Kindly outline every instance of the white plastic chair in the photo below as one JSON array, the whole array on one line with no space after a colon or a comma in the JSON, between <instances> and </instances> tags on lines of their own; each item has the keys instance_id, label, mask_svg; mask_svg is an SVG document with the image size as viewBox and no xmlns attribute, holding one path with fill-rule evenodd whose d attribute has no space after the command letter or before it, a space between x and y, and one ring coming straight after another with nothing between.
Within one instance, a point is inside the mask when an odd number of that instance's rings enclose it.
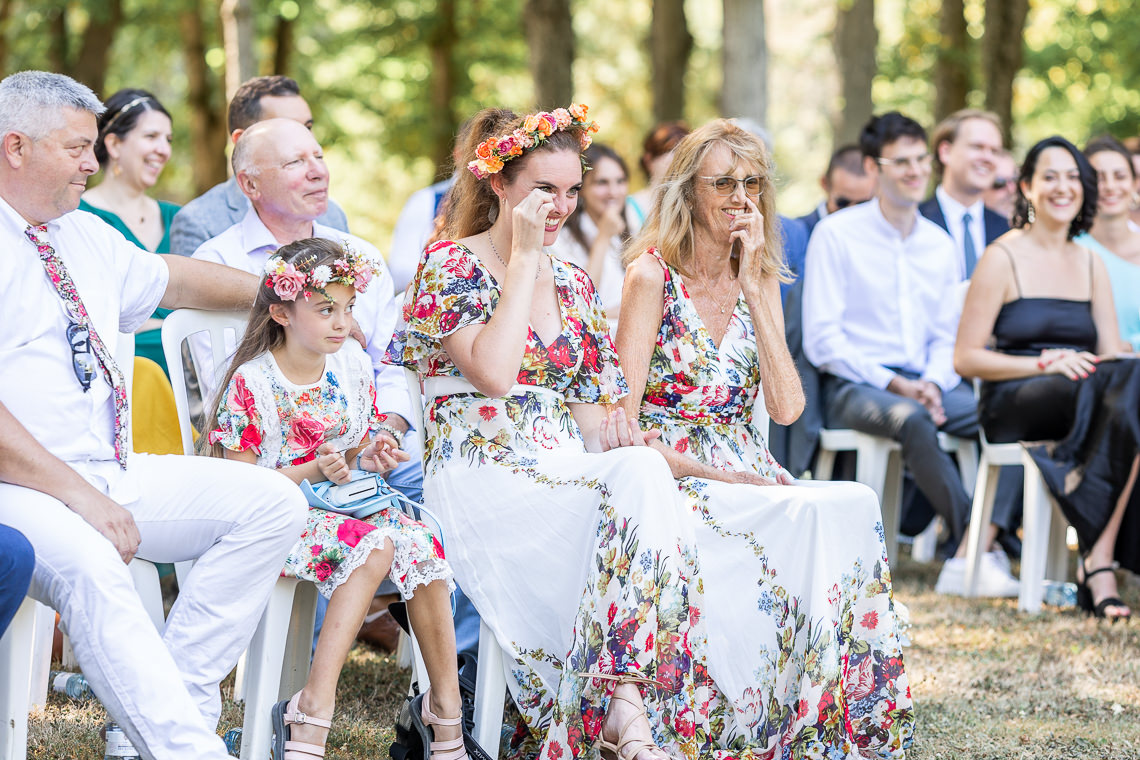
<instances>
[{"instance_id":1,"label":"white plastic chair","mask_svg":"<svg viewBox=\"0 0 1140 760\"><path fill-rule=\"evenodd\" d=\"M481 619L478 651L474 714L474 740L493 758L498 758L509 668L493 631ZM404 368L413 413L420 431L424 431L424 407L420 381L415 370ZM422 678L421 686L426 689L427 675L413 637L412 644Z\"/></svg>"},{"instance_id":2,"label":"white plastic chair","mask_svg":"<svg viewBox=\"0 0 1140 760\"><path fill-rule=\"evenodd\" d=\"M1035 614L1041 609L1046 578L1064 579L1067 574L1069 552L1066 540L1067 522L1052 498L1037 466L1020 443L989 443L983 432L979 430L982 453L967 536L967 561L965 583L967 596L976 596L976 580L981 559L985 528L991 521L999 474L1001 466L1022 466L1024 473L1022 530L1023 536L1019 584L1018 609ZM975 380L975 394L979 387Z\"/></svg>"},{"instance_id":3,"label":"white plastic chair","mask_svg":"<svg viewBox=\"0 0 1140 760\"><path fill-rule=\"evenodd\" d=\"M51 655L55 626L55 611L27 596L0 642L0 720L0 758L7 760L23 760L26 756L28 714L30 709L44 707L47 701ZM133 582L148 615L159 631L163 630L165 622L158 572L155 564L136 558L129 566ZM115 357L126 381L129 395L133 376L134 350L135 343L133 334L120 334ZM128 445L132 439L128 431ZM65 638L65 653L68 648Z\"/></svg>"},{"instance_id":4,"label":"white plastic chair","mask_svg":"<svg viewBox=\"0 0 1140 760\"><path fill-rule=\"evenodd\" d=\"M818 479L830 479L833 475L836 453L850 450L856 454L856 481L871 487L879 498L888 557L891 564L897 561L898 533L901 517L901 501L903 466L900 444L890 439L848 429L822 429L820 433L820 441L814 476ZM974 441L939 433L938 440L943 451L957 454L963 483L968 492L974 487L978 472L978 456ZM933 558L933 551L929 551L929 558ZM929 550L922 546L924 554Z\"/></svg>"},{"instance_id":5,"label":"white plastic chair","mask_svg":"<svg viewBox=\"0 0 1140 760\"><path fill-rule=\"evenodd\" d=\"M272 705L302 688L308 676L317 598L316 586L293 578L279 578L274 588L247 650L238 666L235 698L245 702L241 754L243 760L262 757L271 744L272 730L270 712ZM182 344L190 335L208 332L215 376L213 387L217 386L228 365L226 335L239 337L245 332L247 312L220 312L180 309L167 316L162 327L163 348L172 380L183 446L185 455L194 455L193 435L188 395L185 383Z\"/></svg>"}]
</instances>

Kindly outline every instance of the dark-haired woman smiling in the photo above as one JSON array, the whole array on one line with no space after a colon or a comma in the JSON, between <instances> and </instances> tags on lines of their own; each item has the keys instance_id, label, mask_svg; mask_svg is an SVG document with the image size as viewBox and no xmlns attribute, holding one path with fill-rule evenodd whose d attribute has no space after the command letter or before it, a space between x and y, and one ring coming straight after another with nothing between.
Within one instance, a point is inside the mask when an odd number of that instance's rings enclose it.
<instances>
[{"instance_id":1,"label":"dark-haired woman smiling","mask_svg":"<svg viewBox=\"0 0 1140 760\"><path fill-rule=\"evenodd\" d=\"M989 247L975 270L961 318L955 352L955 368L960 374L984 380L978 416L989 439L997 442L1026 441L1027 446L1067 519L1077 531L1082 559L1078 574L1080 605L1099 617L1126 618L1131 612L1117 596L1113 560L1134 571L1140 570L1140 522L1129 502L1136 477L1140 430L1140 360L1115 356L1122 348L1108 275L1101 259L1072 240L1090 227L1097 205L1097 176L1085 157L1066 139L1051 136L1031 148L1022 166L1012 230Z\"/></svg>"}]
</instances>

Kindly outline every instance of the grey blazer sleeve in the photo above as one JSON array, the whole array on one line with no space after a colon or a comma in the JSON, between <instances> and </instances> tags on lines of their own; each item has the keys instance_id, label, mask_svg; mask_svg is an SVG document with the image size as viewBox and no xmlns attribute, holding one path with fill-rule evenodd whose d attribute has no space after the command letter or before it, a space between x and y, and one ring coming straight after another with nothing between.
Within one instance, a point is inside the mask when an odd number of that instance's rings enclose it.
<instances>
[{"instance_id":1,"label":"grey blazer sleeve","mask_svg":"<svg viewBox=\"0 0 1140 760\"><path fill-rule=\"evenodd\" d=\"M195 210L188 205L182 208L175 216L171 223L170 238L171 253L183 256L190 256L207 240L211 237L204 225L200 222Z\"/></svg>"}]
</instances>

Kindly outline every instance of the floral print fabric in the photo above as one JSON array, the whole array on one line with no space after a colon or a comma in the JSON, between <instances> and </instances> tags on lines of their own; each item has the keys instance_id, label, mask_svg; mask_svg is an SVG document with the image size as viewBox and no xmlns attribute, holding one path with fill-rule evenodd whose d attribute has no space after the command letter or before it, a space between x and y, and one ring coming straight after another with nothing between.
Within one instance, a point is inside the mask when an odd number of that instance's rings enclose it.
<instances>
[{"instance_id":1,"label":"floral print fabric","mask_svg":"<svg viewBox=\"0 0 1140 760\"><path fill-rule=\"evenodd\" d=\"M298 386L284 377L270 352L239 367L225 391L224 402L219 409L216 429L209 434L210 443L218 442L232 451L254 450L258 465L277 468L311 462L319 445L329 441L338 451L355 447L368 438L381 420L376 410L371 361L355 341L348 341L339 351L326 357L326 369L320 381L312 386ZM405 598L411 597L416 587L437 580L451 580L451 571L438 538L422 523L407 516L398 506L392 506L362 520L311 507L306 527L286 559L283 575L313 581L326 599L372 552L391 541L396 550L389 576Z\"/></svg>"},{"instance_id":2,"label":"floral print fabric","mask_svg":"<svg viewBox=\"0 0 1140 760\"><path fill-rule=\"evenodd\" d=\"M902 758L913 734L914 717L897 629L877 498L861 484L815 483L765 487L686 478L677 482L682 498L695 519L709 637L710 721L715 733L705 738L714 754L725 752L767 758ZM653 251L665 273L663 319L651 360L641 412L641 425L661 430L663 443L718 469L772 475L778 469L751 417L761 389L755 334L746 302L740 297L720 347L712 343L679 275Z\"/></svg>"}]
</instances>

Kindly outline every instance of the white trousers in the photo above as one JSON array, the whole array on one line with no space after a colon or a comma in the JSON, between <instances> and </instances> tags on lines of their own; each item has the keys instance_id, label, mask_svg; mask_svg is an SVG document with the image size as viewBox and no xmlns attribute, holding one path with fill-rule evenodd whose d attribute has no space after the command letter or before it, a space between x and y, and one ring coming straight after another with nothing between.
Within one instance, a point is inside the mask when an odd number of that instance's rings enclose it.
<instances>
[{"instance_id":1,"label":"white trousers","mask_svg":"<svg viewBox=\"0 0 1140 760\"><path fill-rule=\"evenodd\" d=\"M221 706L219 683L234 666L250 640L286 556L305 525L306 503L298 487L278 472L252 465L207 458L132 454L129 471L120 476L136 480L138 499L122 505L132 512L141 536L138 557L157 562L197 561L180 591L161 638L143 609L129 573L110 541L58 500L37 491L0 483L0 521L22 532L35 548L36 564L29 595L60 612L61 628L69 635L77 659L94 692L145 758L157 760L192 758L227 759L224 744L215 732Z\"/></svg>"}]
</instances>

